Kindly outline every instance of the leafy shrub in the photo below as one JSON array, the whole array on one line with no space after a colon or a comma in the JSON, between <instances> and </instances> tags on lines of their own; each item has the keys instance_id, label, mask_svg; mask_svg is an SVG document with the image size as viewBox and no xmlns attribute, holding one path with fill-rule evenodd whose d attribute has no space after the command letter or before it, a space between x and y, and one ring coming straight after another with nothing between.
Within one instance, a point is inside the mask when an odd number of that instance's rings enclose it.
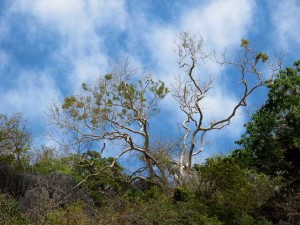
<instances>
[{"instance_id":1,"label":"leafy shrub","mask_svg":"<svg viewBox=\"0 0 300 225\"><path fill-rule=\"evenodd\" d=\"M118 163L115 163L114 167L111 168L109 167L114 160L111 158L102 158L98 152L94 151L88 151L81 156L82 160L77 160L74 164L72 175L76 177L77 181L85 180L81 186L92 199L97 206L100 206L103 202L107 195L115 195L119 193L124 191L128 186L127 182L126 182L122 173L123 169Z\"/></svg>"},{"instance_id":2,"label":"leafy shrub","mask_svg":"<svg viewBox=\"0 0 300 225\"><path fill-rule=\"evenodd\" d=\"M43 219L43 224L46 225L89 225L98 224L94 218L86 212L87 208L86 209L87 205L83 202L79 201L65 208L57 209L53 210L46 214L46 215ZM88 210L94 210L89 207Z\"/></svg>"},{"instance_id":3,"label":"leafy shrub","mask_svg":"<svg viewBox=\"0 0 300 225\"><path fill-rule=\"evenodd\" d=\"M208 206L209 215L217 217L226 224L241 224L243 218L248 218L255 212L271 197L275 194L275 184L266 176L257 174L241 169L234 161L231 157L216 157L216 158L208 159L204 165L197 168L199 173L200 184L197 191L197 198Z\"/></svg>"},{"instance_id":4,"label":"leafy shrub","mask_svg":"<svg viewBox=\"0 0 300 225\"><path fill-rule=\"evenodd\" d=\"M21 211L18 203L10 196L6 194L0 194L0 224L5 225L29 225L28 219L23 215L22 216Z\"/></svg>"}]
</instances>

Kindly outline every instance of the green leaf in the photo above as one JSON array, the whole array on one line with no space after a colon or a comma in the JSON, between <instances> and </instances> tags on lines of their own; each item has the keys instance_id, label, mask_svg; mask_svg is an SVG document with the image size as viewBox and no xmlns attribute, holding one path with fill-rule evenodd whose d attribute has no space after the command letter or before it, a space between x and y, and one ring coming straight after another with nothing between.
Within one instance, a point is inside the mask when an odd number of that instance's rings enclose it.
<instances>
[{"instance_id":1,"label":"green leaf","mask_svg":"<svg viewBox=\"0 0 300 225\"><path fill-rule=\"evenodd\" d=\"M246 39L242 39L241 42L241 47L248 47L249 45L249 41Z\"/></svg>"},{"instance_id":2,"label":"green leaf","mask_svg":"<svg viewBox=\"0 0 300 225\"><path fill-rule=\"evenodd\" d=\"M113 75L111 74L106 74L105 77L106 80L111 80L113 77Z\"/></svg>"}]
</instances>

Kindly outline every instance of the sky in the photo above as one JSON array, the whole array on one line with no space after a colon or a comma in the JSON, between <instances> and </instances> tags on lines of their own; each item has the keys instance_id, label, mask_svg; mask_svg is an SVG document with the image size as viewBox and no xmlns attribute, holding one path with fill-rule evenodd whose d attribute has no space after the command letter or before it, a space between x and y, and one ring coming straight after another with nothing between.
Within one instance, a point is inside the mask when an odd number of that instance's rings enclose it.
<instances>
[{"instance_id":1,"label":"sky","mask_svg":"<svg viewBox=\"0 0 300 225\"><path fill-rule=\"evenodd\" d=\"M248 39L255 47L272 55L282 52L284 56L284 66L290 66L299 58L300 46L300 0L294 0L167 0L0 0L0 114L10 114L21 112L27 120L33 136L34 145L52 145L47 137L48 123L47 114L49 107L55 102L62 102L65 97L79 90L82 82L92 82L109 70L108 60L128 57L133 65L150 70L155 78L162 80L169 86L176 76L182 72L178 67L174 40L179 33L186 31L203 37L206 48L220 52L227 50L233 59L236 55L242 38ZM206 112L210 120L227 114L237 100L236 81L230 79L231 73L209 64L200 70L214 77L214 86L206 101ZM261 90L248 100L249 107L240 111L229 127L224 130L211 134L208 138L212 144L203 151L201 157L205 158L217 153L228 152L236 147L234 143L244 131L243 124L249 120L249 111L253 111L263 104L266 98L266 90ZM161 115L153 120L154 128L153 132L163 136L166 131L176 136L178 132L178 126L182 121L183 117L170 94L162 104Z\"/></svg>"}]
</instances>

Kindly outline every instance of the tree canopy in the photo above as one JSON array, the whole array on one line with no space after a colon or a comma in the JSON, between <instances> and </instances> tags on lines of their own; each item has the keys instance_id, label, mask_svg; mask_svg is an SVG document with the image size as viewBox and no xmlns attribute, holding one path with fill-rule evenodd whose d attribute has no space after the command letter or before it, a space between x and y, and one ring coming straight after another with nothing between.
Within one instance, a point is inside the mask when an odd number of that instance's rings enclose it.
<instances>
[{"instance_id":1,"label":"tree canopy","mask_svg":"<svg viewBox=\"0 0 300 225\"><path fill-rule=\"evenodd\" d=\"M268 100L253 116L251 120L246 126L246 132L237 143L241 145L243 149L237 152L237 161L243 161L249 167L254 167L258 170L272 176L283 175L284 177L295 181L300 179L300 104L300 61L294 62L294 67L289 67L279 72L274 81L269 81L268 85L269 89Z\"/></svg>"},{"instance_id":2,"label":"tree canopy","mask_svg":"<svg viewBox=\"0 0 300 225\"><path fill-rule=\"evenodd\" d=\"M10 117L10 116L4 114L0 114L0 159L15 165L19 169L25 169L21 168L28 163L29 157L27 153L30 148L31 144L31 135L29 130L28 130L26 122L21 114L15 114Z\"/></svg>"}]
</instances>

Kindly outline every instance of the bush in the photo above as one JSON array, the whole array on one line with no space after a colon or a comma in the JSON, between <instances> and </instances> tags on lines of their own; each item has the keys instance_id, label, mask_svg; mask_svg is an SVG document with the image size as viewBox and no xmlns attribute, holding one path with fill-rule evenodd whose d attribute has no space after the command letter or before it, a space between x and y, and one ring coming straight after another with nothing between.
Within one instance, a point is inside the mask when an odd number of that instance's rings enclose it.
<instances>
[{"instance_id":1,"label":"bush","mask_svg":"<svg viewBox=\"0 0 300 225\"><path fill-rule=\"evenodd\" d=\"M123 169L118 163L115 163L114 167L110 168L106 168L113 162L113 158L102 158L98 152L94 151L88 151L82 155L82 160L78 160L74 162L74 166L72 174L78 181L87 180L80 185L92 199L97 206L102 206L106 197L110 195L114 196L124 191L128 187L128 183L126 182L122 173Z\"/></svg>"},{"instance_id":2,"label":"bush","mask_svg":"<svg viewBox=\"0 0 300 225\"><path fill-rule=\"evenodd\" d=\"M53 210L46 214L46 216L42 219L45 221L41 222L46 225L89 225L98 224L93 217L86 212L87 210L87 206L84 202L80 201L79 201L63 209L59 209ZM88 208L88 210L92 210L94 209Z\"/></svg>"},{"instance_id":3,"label":"bush","mask_svg":"<svg viewBox=\"0 0 300 225\"><path fill-rule=\"evenodd\" d=\"M248 219L270 198L275 195L275 183L265 175L262 175L241 169L234 161L231 157L217 157L213 159L208 159L204 165L197 168L199 173L200 184L197 191L197 198L208 206L208 211L210 216L216 216L226 224L232 225L237 224L241 224L243 219L248 218Z\"/></svg>"},{"instance_id":4,"label":"bush","mask_svg":"<svg viewBox=\"0 0 300 225\"><path fill-rule=\"evenodd\" d=\"M25 216L21 214L20 208L17 202L13 198L6 194L0 194L0 224L5 225L29 225L29 221L28 220Z\"/></svg>"}]
</instances>

